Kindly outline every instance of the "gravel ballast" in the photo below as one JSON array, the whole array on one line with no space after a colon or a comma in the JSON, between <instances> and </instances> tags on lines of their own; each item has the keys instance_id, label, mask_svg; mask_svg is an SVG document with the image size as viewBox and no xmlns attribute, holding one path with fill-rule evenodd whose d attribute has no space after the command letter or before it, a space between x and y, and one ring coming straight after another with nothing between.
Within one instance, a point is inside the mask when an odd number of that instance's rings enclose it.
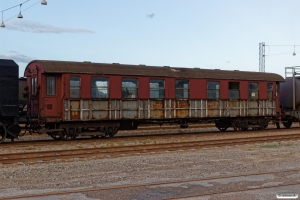
<instances>
[{"instance_id":1,"label":"gravel ballast","mask_svg":"<svg viewBox=\"0 0 300 200\"><path fill-rule=\"evenodd\" d=\"M28 194L36 194L54 191L67 191L75 189L82 189L146 183L174 181L197 179L208 177L227 176L250 173L270 172L300 168L300 141L292 141L272 142L210 148L180 150L156 154L151 153L124 157L99 159L94 157L88 159L69 162L60 162L40 163L29 165L21 163L10 165L0 165L0 198ZM189 196L235 190L239 187L249 189L262 186L269 186L287 183L298 183L300 179L300 172L290 172L292 173L271 174L242 179L218 180L193 183L186 183L161 186L152 186L140 188L120 189L116 190L87 192L74 194L34 198L37 199L140 199L163 199L182 196ZM245 192L199 197L189 199L276 199L277 192L296 192L300 190L298 186L259 190L252 190Z\"/></svg>"}]
</instances>

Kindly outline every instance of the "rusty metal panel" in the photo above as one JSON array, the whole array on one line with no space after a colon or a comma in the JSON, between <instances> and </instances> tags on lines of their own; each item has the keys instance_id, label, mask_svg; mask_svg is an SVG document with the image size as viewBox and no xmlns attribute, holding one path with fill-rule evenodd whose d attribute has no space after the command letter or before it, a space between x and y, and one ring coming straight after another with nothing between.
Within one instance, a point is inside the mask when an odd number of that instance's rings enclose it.
<instances>
[{"instance_id":1,"label":"rusty metal panel","mask_svg":"<svg viewBox=\"0 0 300 200\"><path fill-rule=\"evenodd\" d=\"M93 110L92 113L92 119L95 120L108 119L109 117L109 115L108 117L109 113L110 112L106 111Z\"/></svg>"},{"instance_id":2,"label":"rusty metal panel","mask_svg":"<svg viewBox=\"0 0 300 200\"><path fill-rule=\"evenodd\" d=\"M172 101L170 98L169 100L165 100L165 118L171 118L172 116Z\"/></svg>"},{"instance_id":3,"label":"rusty metal panel","mask_svg":"<svg viewBox=\"0 0 300 200\"><path fill-rule=\"evenodd\" d=\"M165 104L164 100L150 100L150 118L163 118L165 117L164 110Z\"/></svg>"},{"instance_id":4,"label":"rusty metal panel","mask_svg":"<svg viewBox=\"0 0 300 200\"><path fill-rule=\"evenodd\" d=\"M206 117L207 115L207 108L206 110L207 106L206 108L207 100L200 100L200 111L198 111L198 116L202 117Z\"/></svg>"},{"instance_id":5,"label":"rusty metal panel","mask_svg":"<svg viewBox=\"0 0 300 200\"><path fill-rule=\"evenodd\" d=\"M122 118L129 119L138 118L138 112L139 104L138 100L122 100L122 111L121 109L122 113Z\"/></svg>"},{"instance_id":6,"label":"rusty metal panel","mask_svg":"<svg viewBox=\"0 0 300 200\"><path fill-rule=\"evenodd\" d=\"M272 116L276 115L276 107L275 100L264 100L263 105L264 105L263 108L263 112L264 114L262 115L267 116Z\"/></svg>"},{"instance_id":7,"label":"rusty metal panel","mask_svg":"<svg viewBox=\"0 0 300 200\"><path fill-rule=\"evenodd\" d=\"M189 117L194 117L192 118L197 117L197 108L198 110L197 101L195 100L190 100L190 106Z\"/></svg>"},{"instance_id":8,"label":"rusty metal panel","mask_svg":"<svg viewBox=\"0 0 300 200\"><path fill-rule=\"evenodd\" d=\"M207 100L207 117L219 117L220 115L220 101L218 100Z\"/></svg>"},{"instance_id":9,"label":"rusty metal panel","mask_svg":"<svg viewBox=\"0 0 300 200\"><path fill-rule=\"evenodd\" d=\"M200 116L203 115L203 113L202 100L190 100L189 117L196 118L202 117Z\"/></svg>"},{"instance_id":10,"label":"rusty metal panel","mask_svg":"<svg viewBox=\"0 0 300 200\"><path fill-rule=\"evenodd\" d=\"M276 115L276 101L274 100L268 100L268 104L267 113L268 115L272 116Z\"/></svg>"},{"instance_id":11,"label":"rusty metal panel","mask_svg":"<svg viewBox=\"0 0 300 200\"><path fill-rule=\"evenodd\" d=\"M122 100L111 100L110 103L110 113L111 119L117 119L121 118L120 113L121 113L120 110L121 110L120 105L120 101Z\"/></svg>"},{"instance_id":12,"label":"rusty metal panel","mask_svg":"<svg viewBox=\"0 0 300 200\"><path fill-rule=\"evenodd\" d=\"M91 102L91 106L92 114L91 119L95 120L104 119L109 119L109 101L105 100L92 100Z\"/></svg>"},{"instance_id":13,"label":"rusty metal panel","mask_svg":"<svg viewBox=\"0 0 300 200\"><path fill-rule=\"evenodd\" d=\"M240 116L240 105L241 101L239 100L230 100L226 101L226 111L227 111L225 115L228 116L232 117L236 117Z\"/></svg>"},{"instance_id":14,"label":"rusty metal panel","mask_svg":"<svg viewBox=\"0 0 300 200\"><path fill-rule=\"evenodd\" d=\"M81 120L89 120L90 118L90 101L88 100L80 100L82 101L81 116Z\"/></svg>"},{"instance_id":15,"label":"rusty metal panel","mask_svg":"<svg viewBox=\"0 0 300 200\"><path fill-rule=\"evenodd\" d=\"M150 101L146 100L140 100L139 107L139 114L140 112L139 117L140 119L144 119L149 118L148 115L148 106L149 108L148 102Z\"/></svg>"},{"instance_id":16,"label":"rusty metal panel","mask_svg":"<svg viewBox=\"0 0 300 200\"><path fill-rule=\"evenodd\" d=\"M228 117L251 116L272 116L276 114L276 104L275 100L181 100L167 100L100 100L64 100L65 111L64 120L90 120L113 119L145 119L152 118L150 119L177 118L184 118L189 117L194 118L217 117Z\"/></svg>"},{"instance_id":17,"label":"rusty metal panel","mask_svg":"<svg viewBox=\"0 0 300 200\"><path fill-rule=\"evenodd\" d=\"M69 105L69 100L65 100L64 103L64 110L65 108L64 115L64 119L68 121L70 120L70 116Z\"/></svg>"},{"instance_id":18,"label":"rusty metal panel","mask_svg":"<svg viewBox=\"0 0 300 200\"><path fill-rule=\"evenodd\" d=\"M248 100L248 107L247 112L248 116L258 116L259 114L259 100Z\"/></svg>"},{"instance_id":19,"label":"rusty metal panel","mask_svg":"<svg viewBox=\"0 0 300 200\"><path fill-rule=\"evenodd\" d=\"M109 108L109 101L99 100L93 100L92 103L92 109L95 110L108 110Z\"/></svg>"},{"instance_id":20,"label":"rusty metal panel","mask_svg":"<svg viewBox=\"0 0 300 200\"><path fill-rule=\"evenodd\" d=\"M176 108L176 112L175 116L179 118L182 118L189 117L189 100L175 100Z\"/></svg>"},{"instance_id":21,"label":"rusty metal panel","mask_svg":"<svg viewBox=\"0 0 300 200\"><path fill-rule=\"evenodd\" d=\"M79 100L70 100L70 120L76 120L74 119L78 120L81 119L80 114L81 105L81 101Z\"/></svg>"},{"instance_id":22,"label":"rusty metal panel","mask_svg":"<svg viewBox=\"0 0 300 200\"><path fill-rule=\"evenodd\" d=\"M83 110L82 113L82 120L89 120L90 118L90 111L88 110Z\"/></svg>"}]
</instances>

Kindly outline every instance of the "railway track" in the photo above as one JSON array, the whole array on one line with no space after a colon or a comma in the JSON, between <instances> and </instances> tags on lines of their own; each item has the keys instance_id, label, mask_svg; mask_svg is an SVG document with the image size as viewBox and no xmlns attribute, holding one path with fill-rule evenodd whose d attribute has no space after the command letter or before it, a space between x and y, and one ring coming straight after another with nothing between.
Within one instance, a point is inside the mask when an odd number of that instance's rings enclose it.
<instances>
[{"instance_id":1,"label":"railway track","mask_svg":"<svg viewBox=\"0 0 300 200\"><path fill-rule=\"evenodd\" d=\"M125 146L113 147L85 148L80 149L60 150L43 151L33 152L13 153L5 154L0 154L0 163L4 164L23 163L35 163L39 162L60 161L71 161L75 159L83 159L88 158L93 156L98 158L113 157L117 157L129 155L136 155L154 153L161 153L179 150L186 150L209 147L216 147L237 145L241 145L249 143L274 142L274 141L291 140L300 139L300 134L287 134L285 135L261 136L257 137L237 138L200 141L181 142L173 143L149 144L141 145Z\"/></svg>"},{"instance_id":2,"label":"railway track","mask_svg":"<svg viewBox=\"0 0 300 200\"><path fill-rule=\"evenodd\" d=\"M15 196L8 196L0 199L0 200L5 199L22 199L42 197L48 197L56 195L65 195L78 193L97 192L95 191L107 192L109 191L111 195L113 190L118 190L131 189L131 192L133 192L133 189L140 188L144 188L156 186L168 187L168 185L181 184L194 184L199 185L198 182L215 182L225 180L223 181L228 181L233 179L236 182L240 180L251 179L251 180L255 179L260 180L259 177L269 175L281 176L286 174L293 173L300 173L300 168L295 169L281 170L268 172L268 171L264 172L254 173L247 173L235 175L227 176L219 176L200 178L189 179L183 180L165 181L135 184L119 185L107 187L102 187L81 189L77 189L55 192L48 192L36 194L30 194ZM290 183L290 179L285 178L280 184L276 185L265 185L261 183L262 185L254 188L244 187L242 186L233 190L220 191L216 192L210 192L208 188L202 194L194 195L185 195L187 196L182 195L174 197L162 198L163 199L181 199L194 198L208 196L229 194L256 190L260 190L288 186L293 186L300 185L300 183L296 181Z\"/></svg>"},{"instance_id":3,"label":"railway track","mask_svg":"<svg viewBox=\"0 0 300 200\"><path fill-rule=\"evenodd\" d=\"M54 140L47 135L44 135L45 139L18 141L17 140L13 143L9 141L0 144L0 148L7 148L13 146L14 148L19 147L26 147L30 146L39 147L47 145L55 146L59 146L64 144L68 144L72 145L81 144L98 143L107 141L111 141L118 142L122 140L122 142L143 139L141 140L150 139L156 139L176 137L187 136L201 136L222 135L228 135L242 133L244 134L249 133L255 135L256 132L267 131L271 130L274 132L281 132L283 129L269 128L270 129L260 130L236 131L231 130L225 132L221 132L218 130L213 130L209 131L205 130L199 132L199 129L194 130L190 130L190 132L178 133L172 133L150 134L141 134L138 130L133 133L127 134L129 135L124 135L116 136L112 138L100 138L94 139L89 137L85 137L77 138L74 140ZM300 127L292 127L286 130L300 129ZM202 128L206 128L203 125ZM187 128L182 130L188 130ZM169 130L174 130L173 128Z\"/></svg>"}]
</instances>

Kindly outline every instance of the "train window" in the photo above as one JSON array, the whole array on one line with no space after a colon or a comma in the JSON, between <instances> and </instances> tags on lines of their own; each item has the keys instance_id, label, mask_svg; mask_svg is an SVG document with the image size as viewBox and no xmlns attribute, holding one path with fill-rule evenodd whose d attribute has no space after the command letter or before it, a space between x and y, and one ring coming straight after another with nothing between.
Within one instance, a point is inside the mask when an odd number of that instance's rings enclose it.
<instances>
[{"instance_id":1,"label":"train window","mask_svg":"<svg viewBox=\"0 0 300 200\"><path fill-rule=\"evenodd\" d=\"M46 91L47 95L51 96L55 95L55 77L53 76L47 76L46 79Z\"/></svg>"},{"instance_id":2,"label":"train window","mask_svg":"<svg viewBox=\"0 0 300 200\"><path fill-rule=\"evenodd\" d=\"M248 98L251 99L258 99L259 97L259 84L257 83L248 83Z\"/></svg>"},{"instance_id":3,"label":"train window","mask_svg":"<svg viewBox=\"0 0 300 200\"><path fill-rule=\"evenodd\" d=\"M150 82L150 98L164 98L165 90L164 84L164 80L159 80L151 79Z\"/></svg>"},{"instance_id":4,"label":"train window","mask_svg":"<svg viewBox=\"0 0 300 200\"><path fill-rule=\"evenodd\" d=\"M207 82L207 98L214 99L219 99L220 90L220 86L219 82Z\"/></svg>"},{"instance_id":5,"label":"train window","mask_svg":"<svg viewBox=\"0 0 300 200\"><path fill-rule=\"evenodd\" d=\"M239 99L240 97L240 83L238 82L229 82L228 87L229 93L228 97L229 95L229 99Z\"/></svg>"},{"instance_id":6,"label":"train window","mask_svg":"<svg viewBox=\"0 0 300 200\"><path fill-rule=\"evenodd\" d=\"M35 94L36 92L36 87L37 83L35 82L37 82L37 78L35 77L34 77L31 79L32 83L32 94Z\"/></svg>"},{"instance_id":7,"label":"train window","mask_svg":"<svg viewBox=\"0 0 300 200\"><path fill-rule=\"evenodd\" d=\"M138 98L138 80L133 78L122 78L122 98Z\"/></svg>"},{"instance_id":8,"label":"train window","mask_svg":"<svg viewBox=\"0 0 300 200\"><path fill-rule=\"evenodd\" d=\"M92 98L108 98L108 87L109 81L108 83L108 78L92 77L92 89L91 87L92 93Z\"/></svg>"},{"instance_id":9,"label":"train window","mask_svg":"<svg viewBox=\"0 0 300 200\"><path fill-rule=\"evenodd\" d=\"M176 98L189 98L189 81L187 80L176 80L175 82L176 94Z\"/></svg>"},{"instance_id":10,"label":"train window","mask_svg":"<svg viewBox=\"0 0 300 200\"><path fill-rule=\"evenodd\" d=\"M70 98L80 98L80 77L72 76L70 78Z\"/></svg>"},{"instance_id":11,"label":"train window","mask_svg":"<svg viewBox=\"0 0 300 200\"><path fill-rule=\"evenodd\" d=\"M268 83L267 86L267 88L268 92L267 90L268 94L268 99L273 99L273 84L272 83Z\"/></svg>"}]
</instances>

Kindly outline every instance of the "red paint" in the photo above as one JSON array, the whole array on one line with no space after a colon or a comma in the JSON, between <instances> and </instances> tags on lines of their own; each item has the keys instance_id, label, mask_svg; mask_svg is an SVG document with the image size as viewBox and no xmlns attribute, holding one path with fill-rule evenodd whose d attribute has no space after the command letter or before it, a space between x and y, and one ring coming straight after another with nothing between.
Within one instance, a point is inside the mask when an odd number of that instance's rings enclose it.
<instances>
[{"instance_id":1,"label":"red paint","mask_svg":"<svg viewBox=\"0 0 300 200\"><path fill-rule=\"evenodd\" d=\"M206 80L202 79L190 79L190 99L206 99L207 97L207 89Z\"/></svg>"},{"instance_id":2,"label":"red paint","mask_svg":"<svg viewBox=\"0 0 300 200\"><path fill-rule=\"evenodd\" d=\"M240 99L243 100L248 100L248 81L240 81ZM237 82L239 81L234 81Z\"/></svg>"},{"instance_id":3,"label":"red paint","mask_svg":"<svg viewBox=\"0 0 300 200\"><path fill-rule=\"evenodd\" d=\"M141 77L139 78L138 79L138 88L139 98L142 99L149 99L150 97L150 82L149 84L150 78L148 77Z\"/></svg>"},{"instance_id":4,"label":"red paint","mask_svg":"<svg viewBox=\"0 0 300 200\"><path fill-rule=\"evenodd\" d=\"M256 81L222 80L198 79L194 78L190 79L180 78L159 77L131 76L103 75L87 74L54 74L44 73L44 69L39 62L32 62L26 67L24 75L27 77L27 82L29 89L29 93L31 100L31 110L34 110L34 104L39 108L35 111L38 111L41 117L51 117L46 120L57 120L55 117L62 119L64 115L64 100L69 99L70 89L70 76L77 76L81 78L81 91L80 98L85 99L91 99L91 77L104 77L109 78L109 99L122 99L122 78L138 78L138 91L139 99L149 99L150 95L150 89L149 80L154 79L165 80L165 99L175 99L175 80L189 80L189 91L190 99L196 100L199 99L207 99L207 81L214 81L220 83L219 92L220 90L220 99L224 100L228 99L228 82L240 82L240 100L248 100L248 82L254 82L259 83L259 99L263 100L267 100L268 96L267 83L273 83L273 96L275 99L276 91L276 82ZM47 96L46 91L46 79L47 75L56 76L56 94L53 96ZM33 77L37 77L37 85L40 89L38 95L32 95L31 81ZM279 111L279 101L280 89L278 83L278 88L276 102L276 107Z\"/></svg>"},{"instance_id":5,"label":"red paint","mask_svg":"<svg viewBox=\"0 0 300 200\"><path fill-rule=\"evenodd\" d=\"M268 95L267 82L259 82L259 99L263 100L267 100L268 99Z\"/></svg>"},{"instance_id":6,"label":"red paint","mask_svg":"<svg viewBox=\"0 0 300 200\"><path fill-rule=\"evenodd\" d=\"M229 87L228 84L229 81L227 80L221 80L219 81L220 85L220 89L219 87L220 91L220 98L221 100L225 100L228 99L228 90L229 92L228 87Z\"/></svg>"},{"instance_id":7,"label":"red paint","mask_svg":"<svg viewBox=\"0 0 300 200\"><path fill-rule=\"evenodd\" d=\"M110 86L109 91L110 99L121 99L122 97L122 88L121 77L119 76L110 76Z\"/></svg>"},{"instance_id":8,"label":"red paint","mask_svg":"<svg viewBox=\"0 0 300 200\"><path fill-rule=\"evenodd\" d=\"M81 81L80 87L81 95L80 95L82 99L90 99L91 97L91 75L85 75L87 74L78 75L80 74L76 75L79 76Z\"/></svg>"},{"instance_id":9,"label":"red paint","mask_svg":"<svg viewBox=\"0 0 300 200\"><path fill-rule=\"evenodd\" d=\"M173 78L165 78L165 98L168 99L175 99L175 79Z\"/></svg>"}]
</instances>

